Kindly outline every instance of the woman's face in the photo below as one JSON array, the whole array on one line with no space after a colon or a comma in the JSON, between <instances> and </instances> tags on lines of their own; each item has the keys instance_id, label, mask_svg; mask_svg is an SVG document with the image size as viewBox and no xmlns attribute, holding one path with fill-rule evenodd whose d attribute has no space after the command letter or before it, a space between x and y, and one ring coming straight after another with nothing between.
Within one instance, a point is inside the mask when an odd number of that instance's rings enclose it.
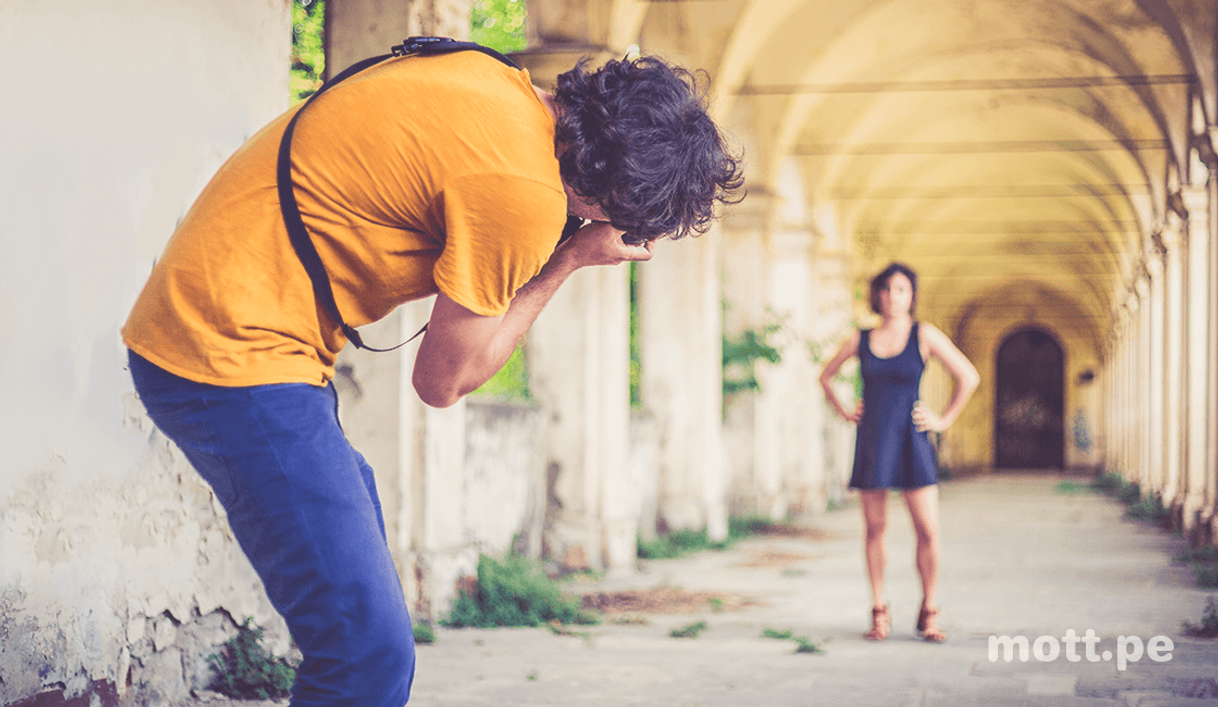
<instances>
[{"instance_id":1,"label":"woman's face","mask_svg":"<svg viewBox=\"0 0 1218 707\"><path fill-rule=\"evenodd\" d=\"M903 274L898 272L890 276L885 287L879 291L879 302L882 316L886 318L897 316L910 315L913 301L913 289L909 278Z\"/></svg>"}]
</instances>

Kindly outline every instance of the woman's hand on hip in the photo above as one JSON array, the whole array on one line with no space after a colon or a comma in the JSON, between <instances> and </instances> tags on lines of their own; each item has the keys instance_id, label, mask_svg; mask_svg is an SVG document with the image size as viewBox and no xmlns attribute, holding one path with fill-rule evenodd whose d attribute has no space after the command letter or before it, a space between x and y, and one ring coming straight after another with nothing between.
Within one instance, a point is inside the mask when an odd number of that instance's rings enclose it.
<instances>
[{"instance_id":1,"label":"woman's hand on hip","mask_svg":"<svg viewBox=\"0 0 1218 707\"><path fill-rule=\"evenodd\" d=\"M912 416L916 429L920 432L943 432L948 426L943 418L921 402L917 401L914 406Z\"/></svg>"}]
</instances>

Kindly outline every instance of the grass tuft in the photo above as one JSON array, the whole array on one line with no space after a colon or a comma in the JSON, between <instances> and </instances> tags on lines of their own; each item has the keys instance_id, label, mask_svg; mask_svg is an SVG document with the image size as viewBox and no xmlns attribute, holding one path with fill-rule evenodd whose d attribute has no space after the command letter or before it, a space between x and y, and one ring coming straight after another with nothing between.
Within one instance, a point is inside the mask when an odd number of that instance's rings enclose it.
<instances>
[{"instance_id":1,"label":"grass tuft","mask_svg":"<svg viewBox=\"0 0 1218 707\"><path fill-rule=\"evenodd\" d=\"M706 621L699 621L687 625L683 627L670 630L669 635L674 638L697 638L700 633L708 627Z\"/></svg>"},{"instance_id":2,"label":"grass tuft","mask_svg":"<svg viewBox=\"0 0 1218 707\"><path fill-rule=\"evenodd\" d=\"M296 669L286 659L273 657L262 646L263 629L255 625L251 616L239 627L237 636L227 641L221 651L208 657L207 662L213 670L213 679L209 689L232 698L246 700L261 700L280 699L288 697L296 676Z\"/></svg>"},{"instance_id":3,"label":"grass tuft","mask_svg":"<svg viewBox=\"0 0 1218 707\"><path fill-rule=\"evenodd\" d=\"M451 612L439 622L444 626L485 628L496 627L534 627L555 621L561 624L598 624L600 618L594 613L583 609L579 599L564 595L559 585L545 574L538 563L519 555L509 555L500 561L484 555L479 558L476 581L468 582L461 590Z\"/></svg>"},{"instance_id":4,"label":"grass tuft","mask_svg":"<svg viewBox=\"0 0 1218 707\"><path fill-rule=\"evenodd\" d=\"M434 629L428 621L421 621L414 624L413 629L414 641L416 645L430 645L436 643L437 637Z\"/></svg>"},{"instance_id":5,"label":"grass tuft","mask_svg":"<svg viewBox=\"0 0 1218 707\"><path fill-rule=\"evenodd\" d=\"M782 640L793 640L796 644L795 653L812 653L814 654L823 653L823 650L810 639L803 636L797 636L792 629L780 630L769 628L764 628L760 637L769 639Z\"/></svg>"},{"instance_id":6,"label":"grass tuft","mask_svg":"<svg viewBox=\"0 0 1218 707\"><path fill-rule=\"evenodd\" d=\"M1183 622L1183 629L1185 633L1191 636L1201 638L1218 638L1218 603L1212 594L1207 601L1207 605L1200 624L1195 625L1188 621Z\"/></svg>"}]
</instances>

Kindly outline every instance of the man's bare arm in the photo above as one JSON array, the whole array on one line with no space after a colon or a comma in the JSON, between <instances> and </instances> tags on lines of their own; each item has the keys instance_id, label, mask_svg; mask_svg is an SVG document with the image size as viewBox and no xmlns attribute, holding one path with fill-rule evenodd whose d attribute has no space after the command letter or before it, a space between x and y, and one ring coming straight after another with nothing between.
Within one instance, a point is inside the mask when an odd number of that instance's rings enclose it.
<instances>
[{"instance_id":1,"label":"man's bare arm","mask_svg":"<svg viewBox=\"0 0 1218 707\"><path fill-rule=\"evenodd\" d=\"M448 407L483 384L503 366L539 314L561 285L579 268L598 265L614 265L630 261L646 261L652 257L652 244L629 246L621 241L622 232L605 223L593 223L582 229L557 248L541 272L517 292L505 314L496 318L478 315L443 294L438 295L417 355L412 378L415 389L423 402L434 407Z\"/></svg>"}]
</instances>

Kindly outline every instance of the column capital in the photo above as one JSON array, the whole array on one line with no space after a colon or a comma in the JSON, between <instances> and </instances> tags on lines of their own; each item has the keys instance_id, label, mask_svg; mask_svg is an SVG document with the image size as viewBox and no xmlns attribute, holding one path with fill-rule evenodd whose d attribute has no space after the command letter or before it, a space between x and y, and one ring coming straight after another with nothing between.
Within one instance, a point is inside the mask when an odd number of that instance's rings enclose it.
<instances>
[{"instance_id":1,"label":"column capital","mask_svg":"<svg viewBox=\"0 0 1218 707\"><path fill-rule=\"evenodd\" d=\"M1142 297L1139 291L1139 285L1136 281L1127 290L1124 303L1123 310L1128 317L1132 318L1137 312L1141 303Z\"/></svg>"},{"instance_id":2,"label":"column capital","mask_svg":"<svg viewBox=\"0 0 1218 707\"><path fill-rule=\"evenodd\" d=\"M1183 247L1182 222L1180 218L1177 214L1170 212L1167 215L1161 228L1155 236L1157 243L1161 246L1166 256Z\"/></svg>"},{"instance_id":3,"label":"column capital","mask_svg":"<svg viewBox=\"0 0 1218 707\"><path fill-rule=\"evenodd\" d=\"M1146 262L1141 262L1135 271L1136 278L1132 286L1132 294L1137 298L1139 305L1147 300L1150 290L1150 285L1151 275Z\"/></svg>"},{"instance_id":4,"label":"column capital","mask_svg":"<svg viewBox=\"0 0 1218 707\"><path fill-rule=\"evenodd\" d=\"M1198 155L1202 161L1212 173L1218 165L1218 155L1215 151L1215 139L1218 138L1218 127L1211 126L1195 134L1192 138L1192 147L1197 150Z\"/></svg>"},{"instance_id":5,"label":"column capital","mask_svg":"<svg viewBox=\"0 0 1218 707\"><path fill-rule=\"evenodd\" d=\"M1209 197L1208 190L1205 184L1182 185L1178 194L1184 210L1182 217L1189 220L1194 214L1205 215Z\"/></svg>"},{"instance_id":6,"label":"column capital","mask_svg":"<svg viewBox=\"0 0 1218 707\"><path fill-rule=\"evenodd\" d=\"M1144 267L1147 274L1151 281L1152 285L1160 283L1165 266L1165 261L1167 253L1166 249L1156 235L1150 253L1144 263Z\"/></svg>"}]
</instances>

